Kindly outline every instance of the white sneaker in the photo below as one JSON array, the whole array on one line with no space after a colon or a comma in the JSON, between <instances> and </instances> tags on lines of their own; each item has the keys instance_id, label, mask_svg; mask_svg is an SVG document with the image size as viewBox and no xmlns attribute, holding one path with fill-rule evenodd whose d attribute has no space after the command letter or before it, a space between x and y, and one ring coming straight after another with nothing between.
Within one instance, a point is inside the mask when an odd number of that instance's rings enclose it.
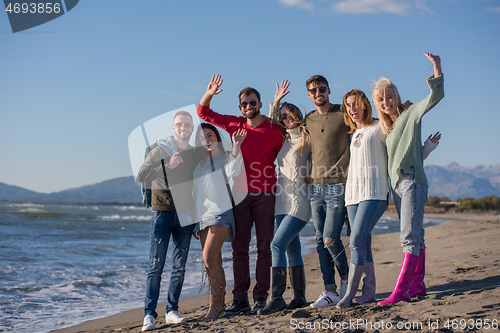
<instances>
[{"instance_id":1,"label":"white sneaker","mask_svg":"<svg viewBox=\"0 0 500 333\"><path fill-rule=\"evenodd\" d=\"M187 320L187 318L182 316L177 312L179 311L170 311L166 314L165 319L166 317L166 323L169 324L174 324L181 323Z\"/></svg>"},{"instance_id":2,"label":"white sneaker","mask_svg":"<svg viewBox=\"0 0 500 333\"><path fill-rule=\"evenodd\" d=\"M347 291L348 284L348 280L342 280L341 278L341 285L339 291L339 296L342 300L345 295Z\"/></svg>"},{"instance_id":3,"label":"white sneaker","mask_svg":"<svg viewBox=\"0 0 500 333\"><path fill-rule=\"evenodd\" d=\"M154 330L155 328L155 318L151 315L149 314L144 317L144 321L142 329L142 331Z\"/></svg>"},{"instance_id":4,"label":"white sneaker","mask_svg":"<svg viewBox=\"0 0 500 333\"><path fill-rule=\"evenodd\" d=\"M310 305L310 307L315 308L322 308L335 305L341 300L340 296L336 293L333 293L328 291L324 291L315 302Z\"/></svg>"}]
</instances>

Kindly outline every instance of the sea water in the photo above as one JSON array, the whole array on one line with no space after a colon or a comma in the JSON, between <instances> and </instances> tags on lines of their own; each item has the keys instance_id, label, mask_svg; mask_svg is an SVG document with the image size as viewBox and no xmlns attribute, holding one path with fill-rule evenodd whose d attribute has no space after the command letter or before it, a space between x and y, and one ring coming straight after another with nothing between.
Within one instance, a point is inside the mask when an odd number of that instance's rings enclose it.
<instances>
[{"instance_id":1,"label":"sea water","mask_svg":"<svg viewBox=\"0 0 500 333\"><path fill-rule=\"evenodd\" d=\"M143 307L149 250L149 230L151 215L150 210L140 206L36 204L30 203L0 203L0 332L44 332L76 325L85 321L112 315L128 310ZM203 261L200 242L193 237L186 267L186 276L181 298L199 295L202 278ZM313 224L309 222L300 234L304 254L310 253L315 249ZM398 219L383 217L376 225L374 233L399 232ZM228 285L232 283L231 243L225 243L222 249L223 263ZM159 303L165 303L170 272L171 252L170 248L163 276ZM255 236L250 245L251 272L255 272L255 261L257 256ZM425 220L424 225L429 226L443 221ZM207 293L206 287L200 293Z\"/></svg>"}]
</instances>

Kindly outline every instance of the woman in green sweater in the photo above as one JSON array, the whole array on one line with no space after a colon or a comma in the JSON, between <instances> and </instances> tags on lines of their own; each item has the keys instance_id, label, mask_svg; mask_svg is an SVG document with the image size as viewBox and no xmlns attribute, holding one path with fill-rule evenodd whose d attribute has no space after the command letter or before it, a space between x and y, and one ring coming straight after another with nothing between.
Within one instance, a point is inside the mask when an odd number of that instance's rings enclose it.
<instances>
[{"instance_id":1,"label":"woman in green sweater","mask_svg":"<svg viewBox=\"0 0 500 333\"><path fill-rule=\"evenodd\" d=\"M379 117L382 130L387 136L386 141L388 160L388 171L395 204L400 221L401 230L400 239L403 249L404 255L401 267L394 290L387 299L378 303L380 305L409 301L413 296L426 295L426 289L423 281L425 273L425 249L423 219L425 204L427 200L428 184L423 165L423 151L421 141L421 122L423 115L435 106L444 96L444 81L441 68L441 61L439 56L424 51L424 55L433 63L434 74L426 80L432 92L423 100L411 106L403 112L401 105L401 98L395 85L386 78L381 78L376 84L372 95L372 99Z\"/></svg>"}]
</instances>

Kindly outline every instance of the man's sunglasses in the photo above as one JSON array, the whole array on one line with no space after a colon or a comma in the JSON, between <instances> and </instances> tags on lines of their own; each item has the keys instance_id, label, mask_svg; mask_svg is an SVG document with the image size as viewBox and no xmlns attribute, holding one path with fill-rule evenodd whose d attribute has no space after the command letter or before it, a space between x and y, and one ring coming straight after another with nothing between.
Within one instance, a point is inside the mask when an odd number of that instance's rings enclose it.
<instances>
[{"instance_id":1,"label":"man's sunglasses","mask_svg":"<svg viewBox=\"0 0 500 333\"><path fill-rule=\"evenodd\" d=\"M312 88L308 90L312 95L313 93L313 95L317 93L318 90L318 88L320 93L325 93L327 89L327 87L321 87L317 88Z\"/></svg>"},{"instance_id":2,"label":"man's sunglasses","mask_svg":"<svg viewBox=\"0 0 500 333\"><path fill-rule=\"evenodd\" d=\"M191 123L185 122L178 122L174 124L176 128L181 128L183 125L186 129L190 129L193 125Z\"/></svg>"},{"instance_id":3,"label":"man's sunglasses","mask_svg":"<svg viewBox=\"0 0 500 333\"><path fill-rule=\"evenodd\" d=\"M240 103L240 105L243 109L247 107L249 103L251 106L255 106L257 105L257 101L253 100L249 102L247 102L245 101Z\"/></svg>"}]
</instances>

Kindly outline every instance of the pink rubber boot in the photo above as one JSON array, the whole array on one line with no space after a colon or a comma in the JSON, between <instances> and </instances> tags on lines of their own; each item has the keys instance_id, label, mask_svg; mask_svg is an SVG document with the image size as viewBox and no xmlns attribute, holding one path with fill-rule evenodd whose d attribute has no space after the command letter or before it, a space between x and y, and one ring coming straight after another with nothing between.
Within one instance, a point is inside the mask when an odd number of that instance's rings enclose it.
<instances>
[{"instance_id":1,"label":"pink rubber boot","mask_svg":"<svg viewBox=\"0 0 500 333\"><path fill-rule=\"evenodd\" d=\"M424 282L425 270L425 249L420 249L419 258L416 266L415 273L413 278L412 285L409 290L409 296L412 298L418 296L426 296L426 287Z\"/></svg>"},{"instance_id":2,"label":"pink rubber boot","mask_svg":"<svg viewBox=\"0 0 500 333\"><path fill-rule=\"evenodd\" d=\"M390 304L394 304L403 301L410 302L410 297L408 291L411 286L417 263L419 257L408 253L404 253L403 259L401 267L396 283L395 287L392 293L386 300L378 302L378 305Z\"/></svg>"}]
</instances>

